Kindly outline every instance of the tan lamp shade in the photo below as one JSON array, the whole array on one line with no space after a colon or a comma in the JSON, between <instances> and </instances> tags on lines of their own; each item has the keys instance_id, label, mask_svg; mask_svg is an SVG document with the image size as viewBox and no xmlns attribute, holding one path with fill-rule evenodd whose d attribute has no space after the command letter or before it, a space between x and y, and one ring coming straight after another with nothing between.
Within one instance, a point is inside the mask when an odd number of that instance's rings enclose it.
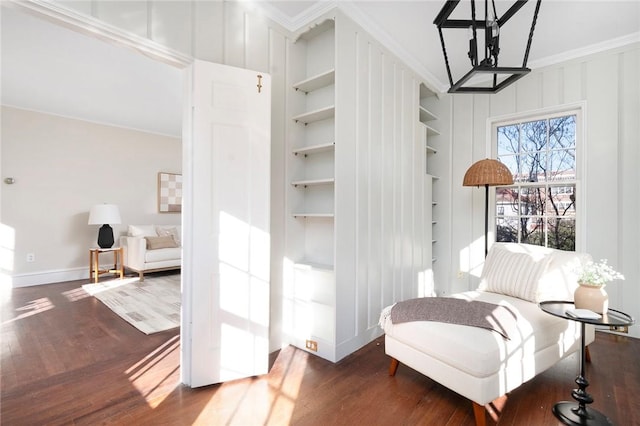
<instances>
[{"instance_id":1,"label":"tan lamp shade","mask_svg":"<svg viewBox=\"0 0 640 426\"><path fill-rule=\"evenodd\" d=\"M463 186L487 186L508 185L513 184L513 177L509 169L499 161L494 159L483 159L473 164L466 172L463 181Z\"/></svg>"}]
</instances>

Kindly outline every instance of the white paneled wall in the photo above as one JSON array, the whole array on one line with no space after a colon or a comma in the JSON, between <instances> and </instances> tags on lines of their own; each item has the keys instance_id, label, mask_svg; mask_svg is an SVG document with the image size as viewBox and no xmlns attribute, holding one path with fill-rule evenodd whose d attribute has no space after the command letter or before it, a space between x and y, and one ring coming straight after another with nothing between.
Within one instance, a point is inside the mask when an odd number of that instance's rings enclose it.
<instances>
[{"instance_id":1,"label":"white paneled wall","mask_svg":"<svg viewBox=\"0 0 640 426\"><path fill-rule=\"evenodd\" d=\"M638 318L640 314L640 231L637 221L640 198L638 165L640 161L638 137L640 133L640 96L638 75L640 71L640 47L638 43L631 45L537 70L496 95L451 95L453 128L452 139L453 160L451 164L452 176L452 238L451 281L448 288L439 288L443 292L466 290L476 288L483 259L482 240L484 233L484 190L461 187L462 178L466 170L472 163L489 155L487 118L580 102L586 104L584 142L585 168L581 185L586 204L584 233L581 237L579 249L589 252L596 259L605 258L625 275L627 280L607 286L611 308L623 310ZM631 335L640 336L639 327L631 327Z\"/></svg>"},{"instance_id":2,"label":"white paneled wall","mask_svg":"<svg viewBox=\"0 0 640 426\"><path fill-rule=\"evenodd\" d=\"M411 71L350 20L338 16L336 22L337 51L336 56L336 172L336 286L338 296L336 314L337 331L336 338L338 359L365 344L381 332L377 325L381 309L393 302L417 296L421 273L431 265L422 252L431 245L431 235L426 236L424 230L426 209L431 209L431 198L427 199L424 144L417 136L419 80Z\"/></svg>"}]
</instances>

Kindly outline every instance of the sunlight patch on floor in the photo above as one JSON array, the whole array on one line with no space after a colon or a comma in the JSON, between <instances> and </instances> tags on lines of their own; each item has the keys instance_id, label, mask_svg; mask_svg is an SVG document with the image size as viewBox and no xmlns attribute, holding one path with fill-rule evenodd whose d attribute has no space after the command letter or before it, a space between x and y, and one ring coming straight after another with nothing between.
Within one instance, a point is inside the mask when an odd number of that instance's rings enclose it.
<instances>
[{"instance_id":1,"label":"sunlight patch on floor","mask_svg":"<svg viewBox=\"0 0 640 426\"><path fill-rule=\"evenodd\" d=\"M237 380L221 384L211 396L205 407L200 412L193 424L198 425L224 424L229 425L245 425L250 424L273 425L285 425L291 423L307 365L308 353L291 347L282 349L275 363L268 374L262 376ZM235 403L230 405L230 400Z\"/></svg>"},{"instance_id":2,"label":"sunlight patch on floor","mask_svg":"<svg viewBox=\"0 0 640 426\"><path fill-rule=\"evenodd\" d=\"M3 322L3 325L22 319L33 316L52 309L56 307L55 306L48 297L36 299L27 303L27 304L21 307L15 309L16 312L21 312L13 318Z\"/></svg>"},{"instance_id":3,"label":"sunlight patch on floor","mask_svg":"<svg viewBox=\"0 0 640 426\"><path fill-rule=\"evenodd\" d=\"M62 295L70 302L75 302L86 298L91 297L89 294L80 287L78 288L63 292Z\"/></svg>"},{"instance_id":4,"label":"sunlight patch on floor","mask_svg":"<svg viewBox=\"0 0 640 426\"><path fill-rule=\"evenodd\" d=\"M180 337L177 335L172 337L163 344L125 371L131 383L146 401L150 408L155 408L163 402L179 384L177 372L179 369L179 349Z\"/></svg>"}]
</instances>

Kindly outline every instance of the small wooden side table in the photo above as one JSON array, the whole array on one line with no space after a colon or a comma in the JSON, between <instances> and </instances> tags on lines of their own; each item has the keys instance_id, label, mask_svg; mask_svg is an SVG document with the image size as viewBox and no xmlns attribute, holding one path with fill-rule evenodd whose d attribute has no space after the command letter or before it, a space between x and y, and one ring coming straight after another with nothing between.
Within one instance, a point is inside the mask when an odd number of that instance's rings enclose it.
<instances>
[{"instance_id":1,"label":"small wooden side table","mask_svg":"<svg viewBox=\"0 0 640 426\"><path fill-rule=\"evenodd\" d=\"M123 257L123 247L114 247L112 248L89 248L89 279L96 283L97 283L100 275L109 273L112 274L119 274L121 280L124 276ZM107 253L109 252L113 253L114 258L113 259L114 264L113 269L100 269L99 255L103 253Z\"/></svg>"}]
</instances>

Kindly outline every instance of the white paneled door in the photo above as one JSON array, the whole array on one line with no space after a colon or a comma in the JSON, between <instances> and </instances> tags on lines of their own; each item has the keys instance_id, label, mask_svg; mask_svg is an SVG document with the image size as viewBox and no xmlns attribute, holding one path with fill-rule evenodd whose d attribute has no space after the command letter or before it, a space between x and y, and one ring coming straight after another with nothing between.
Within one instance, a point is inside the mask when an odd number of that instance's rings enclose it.
<instances>
[{"instance_id":1,"label":"white paneled door","mask_svg":"<svg viewBox=\"0 0 640 426\"><path fill-rule=\"evenodd\" d=\"M186 385L196 387L266 373L268 368L269 332L270 241L269 226L270 198L270 76L263 73L195 60L185 71L187 98L183 134L183 176L185 191L183 195L183 251L182 288L183 292L181 378Z\"/></svg>"}]
</instances>

